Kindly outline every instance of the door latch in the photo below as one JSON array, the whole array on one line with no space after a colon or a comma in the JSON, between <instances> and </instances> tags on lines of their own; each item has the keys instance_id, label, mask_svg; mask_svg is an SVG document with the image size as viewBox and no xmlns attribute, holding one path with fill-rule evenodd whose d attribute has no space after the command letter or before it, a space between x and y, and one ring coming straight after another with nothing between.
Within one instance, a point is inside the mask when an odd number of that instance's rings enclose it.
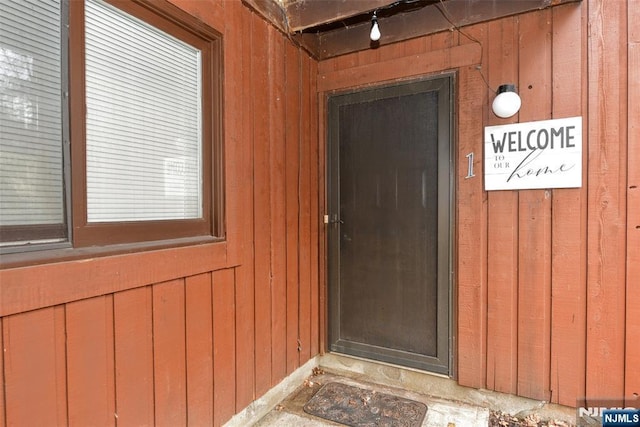
<instances>
[{"instance_id":1,"label":"door latch","mask_svg":"<svg viewBox=\"0 0 640 427\"><path fill-rule=\"evenodd\" d=\"M333 214L331 215L324 215L324 219L323 217L324 224L335 224L337 223L344 224L344 221L338 218L337 214Z\"/></svg>"}]
</instances>

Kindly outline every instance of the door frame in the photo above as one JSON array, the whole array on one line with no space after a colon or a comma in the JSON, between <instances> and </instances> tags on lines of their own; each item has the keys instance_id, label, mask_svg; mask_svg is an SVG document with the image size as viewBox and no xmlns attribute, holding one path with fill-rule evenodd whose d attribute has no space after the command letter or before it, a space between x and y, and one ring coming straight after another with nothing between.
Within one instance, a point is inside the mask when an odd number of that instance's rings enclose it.
<instances>
[{"instance_id":1,"label":"door frame","mask_svg":"<svg viewBox=\"0 0 640 427\"><path fill-rule=\"evenodd\" d=\"M456 350L454 337L455 323L454 308L455 294L454 277L455 211L456 207L455 192L456 177L455 160L455 92L456 76L455 71L417 78L405 79L377 85L325 93L326 170L327 230L326 263L327 293L327 350L373 359L385 362L397 363L399 351L391 351L392 356L387 357L384 351L372 357L368 350L354 343L339 340L340 332L339 308L340 303L338 291L340 274L339 234L340 229L339 204L340 200L339 171L333 172L333 168L339 168L339 138L337 125L332 128L331 123L336 117L337 107L351 102L345 102L347 97L353 97L357 100L366 100L377 92L395 88L406 90L403 94L419 93L423 90L412 90L411 87L425 85L444 90L445 98L439 102L448 104L448 108L439 108L438 123L447 123L438 129L438 140L439 150L446 147L447 157L438 155L438 229L438 253L447 255L438 259L438 309L437 356L429 363L417 363L410 358L402 361L404 366L420 369L453 377L455 367L454 358ZM442 322L446 322L446 328L442 328ZM447 329L443 334L441 328Z\"/></svg>"}]
</instances>

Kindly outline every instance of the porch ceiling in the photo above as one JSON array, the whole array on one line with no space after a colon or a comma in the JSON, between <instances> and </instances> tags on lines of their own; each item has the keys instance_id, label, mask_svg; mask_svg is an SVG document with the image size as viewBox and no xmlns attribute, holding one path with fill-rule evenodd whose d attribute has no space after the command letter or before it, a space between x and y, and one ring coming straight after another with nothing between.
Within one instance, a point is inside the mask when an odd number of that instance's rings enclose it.
<instances>
[{"instance_id":1,"label":"porch ceiling","mask_svg":"<svg viewBox=\"0 0 640 427\"><path fill-rule=\"evenodd\" d=\"M486 21L581 0L401 0L397 1L387 0L242 0L254 9L317 59L321 60L442 31ZM379 42L370 42L369 35L372 14L376 10L382 36Z\"/></svg>"}]
</instances>

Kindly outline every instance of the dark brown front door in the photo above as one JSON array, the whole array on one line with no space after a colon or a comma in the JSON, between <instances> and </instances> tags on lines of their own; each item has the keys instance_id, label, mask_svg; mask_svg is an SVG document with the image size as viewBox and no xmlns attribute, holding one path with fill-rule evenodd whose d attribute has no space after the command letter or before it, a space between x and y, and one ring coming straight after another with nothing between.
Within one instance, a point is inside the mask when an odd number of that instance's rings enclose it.
<instances>
[{"instance_id":1,"label":"dark brown front door","mask_svg":"<svg viewBox=\"0 0 640 427\"><path fill-rule=\"evenodd\" d=\"M449 374L450 358L450 295L451 117L451 77L443 77L330 96L329 101L329 274L330 346L333 351Z\"/></svg>"}]
</instances>

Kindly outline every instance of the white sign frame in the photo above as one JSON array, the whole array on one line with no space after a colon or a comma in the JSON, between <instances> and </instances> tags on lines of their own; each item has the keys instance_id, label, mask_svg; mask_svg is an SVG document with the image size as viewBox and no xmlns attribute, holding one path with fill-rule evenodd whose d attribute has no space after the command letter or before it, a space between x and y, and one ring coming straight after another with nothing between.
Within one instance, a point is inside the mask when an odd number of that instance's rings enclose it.
<instances>
[{"instance_id":1,"label":"white sign frame","mask_svg":"<svg viewBox=\"0 0 640 427\"><path fill-rule=\"evenodd\" d=\"M502 190L566 188L580 188L582 184L582 116L567 118L485 127L484 136L484 183L486 191Z\"/></svg>"}]
</instances>

